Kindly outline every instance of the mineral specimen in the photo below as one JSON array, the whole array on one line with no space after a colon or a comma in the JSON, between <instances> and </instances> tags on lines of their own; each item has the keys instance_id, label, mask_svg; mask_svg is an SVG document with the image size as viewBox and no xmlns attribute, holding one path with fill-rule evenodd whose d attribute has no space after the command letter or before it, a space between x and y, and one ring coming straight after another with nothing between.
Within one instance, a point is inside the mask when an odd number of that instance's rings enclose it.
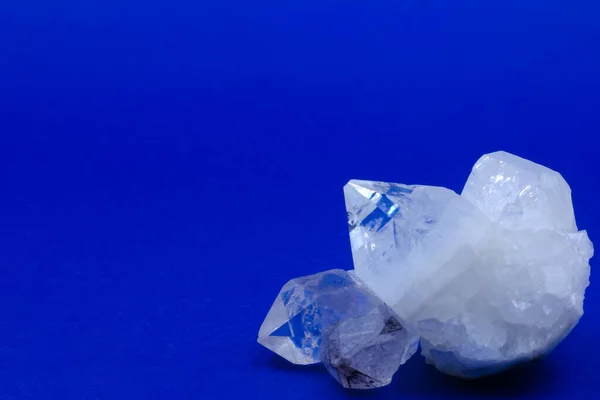
<instances>
[{"instance_id":1,"label":"mineral specimen","mask_svg":"<svg viewBox=\"0 0 600 400\"><path fill-rule=\"evenodd\" d=\"M442 372L466 378L473 378L501 371L515 364L533 360L549 352L569 333L582 315L584 293L589 281L589 260L594 251L585 231L577 231L568 185L559 174L545 167L504 152L485 155L476 163L461 196L447 189L424 186L411 186L351 180L345 187L345 193L354 263L357 275L366 283L412 327L417 329L421 337L422 355Z\"/></svg>"},{"instance_id":2,"label":"mineral specimen","mask_svg":"<svg viewBox=\"0 0 600 400\"><path fill-rule=\"evenodd\" d=\"M400 365L414 354L418 346L418 337L406 331L401 321L387 306L351 273L341 270L331 270L291 280L281 290L259 331L258 342L295 364L312 364L322 361L333 376L345 387L363 389L387 385Z\"/></svg>"},{"instance_id":3,"label":"mineral specimen","mask_svg":"<svg viewBox=\"0 0 600 400\"><path fill-rule=\"evenodd\" d=\"M583 314L583 302L590 275L589 259L593 256L593 246L585 231L579 231L575 219L569 186L560 174L545 167L505 152L498 152L482 156L474 166L461 195L441 187L352 180L344 188L354 266L354 271L334 270L290 281L282 290L260 330L259 342L292 362L305 364L323 361L329 371L346 388L368 388L388 384L395 370L415 352L417 342L413 332L420 336L422 352L427 361L444 373L465 378L474 378L499 372L517 364L528 362L547 354L568 335Z\"/></svg>"}]
</instances>

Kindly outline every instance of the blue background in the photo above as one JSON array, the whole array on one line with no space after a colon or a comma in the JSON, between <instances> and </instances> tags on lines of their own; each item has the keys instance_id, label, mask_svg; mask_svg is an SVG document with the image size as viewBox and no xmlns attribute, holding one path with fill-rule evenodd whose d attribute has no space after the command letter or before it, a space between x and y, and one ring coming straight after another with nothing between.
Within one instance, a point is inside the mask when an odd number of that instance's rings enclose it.
<instances>
[{"instance_id":1,"label":"blue background","mask_svg":"<svg viewBox=\"0 0 600 400\"><path fill-rule=\"evenodd\" d=\"M518 0L403 0L389 1L323 0L73 1L2 0L0 12L0 399L128 400L175 399L465 398L482 396L536 398L598 398L599 388L600 294L594 280L586 295L586 314L569 338L538 366L467 384L441 375L415 355L386 389L361 394L342 390L321 367L295 368L255 343L258 329L280 287L290 278L326 269L352 267L341 187L351 178L443 185L459 191L473 163L482 153L503 149L560 170L571 185L579 227L589 230L593 241L600 232L598 134L600 130L600 7L596 1Z\"/></svg>"}]
</instances>

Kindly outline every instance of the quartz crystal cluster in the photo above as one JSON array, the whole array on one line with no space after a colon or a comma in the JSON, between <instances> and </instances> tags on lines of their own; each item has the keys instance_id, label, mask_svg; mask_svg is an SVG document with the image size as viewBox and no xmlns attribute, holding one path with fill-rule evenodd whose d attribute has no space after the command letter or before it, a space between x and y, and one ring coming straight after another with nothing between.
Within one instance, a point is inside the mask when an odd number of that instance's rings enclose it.
<instances>
[{"instance_id":1,"label":"quartz crystal cluster","mask_svg":"<svg viewBox=\"0 0 600 400\"><path fill-rule=\"evenodd\" d=\"M512 366L534 360L550 352L574 327L583 313L584 292L588 285L593 247L585 231L579 231L576 225L569 186L560 174L548 168L505 152L498 152L482 156L474 166L461 194L439 187L352 180L344 188L354 266L354 271L334 270L304 278L294 279L284 286L259 332L259 342L294 363L305 364L321 361L345 387L368 388L387 384L398 367L414 353L418 336L425 360L444 373L465 378L474 378L499 372Z\"/></svg>"}]
</instances>

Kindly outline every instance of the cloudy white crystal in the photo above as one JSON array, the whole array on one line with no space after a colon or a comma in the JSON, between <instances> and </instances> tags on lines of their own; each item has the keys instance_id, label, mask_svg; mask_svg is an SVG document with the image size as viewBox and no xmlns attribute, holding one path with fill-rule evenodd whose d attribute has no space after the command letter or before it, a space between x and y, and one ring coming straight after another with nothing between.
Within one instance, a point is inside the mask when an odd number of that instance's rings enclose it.
<instances>
[{"instance_id":1,"label":"cloudy white crystal","mask_svg":"<svg viewBox=\"0 0 600 400\"><path fill-rule=\"evenodd\" d=\"M422 351L428 361L445 373L470 378L497 372L518 363L530 361L551 351L573 328L583 313L583 297L589 282L589 261L594 249L585 231L577 231L568 183L557 172L505 152L498 152L484 156L476 163L461 196L444 188L352 180L345 186L345 193L354 263L357 275L364 281L409 324L420 330Z\"/></svg>"},{"instance_id":2,"label":"cloudy white crystal","mask_svg":"<svg viewBox=\"0 0 600 400\"><path fill-rule=\"evenodd\" d=\"M501 226L511 230L526 229L542 229L561 230L573 232L577 230L569 185L559 173L543 166L506 152L496 152L483 156L476 162L462 192L462 196L474 204L493 221L498 221Z\"/></svg>"}]
</instances>

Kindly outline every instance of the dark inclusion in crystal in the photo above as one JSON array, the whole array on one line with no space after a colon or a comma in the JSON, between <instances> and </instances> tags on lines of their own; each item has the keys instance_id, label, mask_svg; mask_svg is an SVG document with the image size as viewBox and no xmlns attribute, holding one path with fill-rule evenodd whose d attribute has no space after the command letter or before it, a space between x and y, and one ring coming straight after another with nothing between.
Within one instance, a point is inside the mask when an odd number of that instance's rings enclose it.
<instances>
[{"instance_id":1,"label":"dark inclusion in crystal","mask_svg":"<svg viewBox=\"0 0 600 400\"><path fill-rule=\"evenodd\" d=\"M334 378L337 374L337 379L345 388L360 389L367 389L380 387L385 385L385 384L351 367L348 360L343 359L335 368L335 373Z\"/></svg>"},{"instance_id":2,"label":"dark inclusion in crystal","mask_svg":"<svg viewBox=\"0 0 600 400\"><path fill-rule=\"evenodd\" d=\"M395 332L404 329L403 327L398 320L394 317L390 317L385 323L385 325L381 332L381 334L383 334Z\"/></svg>"},{"instance_id":3,"label":"dark inclusion in crystal","mask_svg":"<svg viewBox=\"0 0 600 400\"><path fill-rule=\"evenodd\" d=\"M417 342L402 325L394 314L384 303L373 312L358 318L341 321L325 333L321 347L321 354L322 362L329 371L345 388L358 389L369 389L381 387L390 383L395 372L416 350Z\"/></svg>"}]
</instances>

